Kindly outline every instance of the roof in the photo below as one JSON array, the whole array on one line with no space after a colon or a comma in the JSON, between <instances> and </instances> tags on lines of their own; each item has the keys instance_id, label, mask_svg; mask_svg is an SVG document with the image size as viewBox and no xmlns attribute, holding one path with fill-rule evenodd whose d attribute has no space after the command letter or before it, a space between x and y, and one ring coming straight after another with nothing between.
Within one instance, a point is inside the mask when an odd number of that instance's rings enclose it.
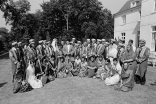
<instances>
[{"instance_id":1,"label":"roof","mask_svg":"<svg viewBox=\"0 0 156 104\"><path fill-rule=\"evenodd\" d=\"M125 11L132 9L136 7L141 6L141 1L143 0L128 0L124 5L119 11L120 12L115 13L118 14ZM136 1L137 2L136 6L132 8L131 7L130 8L131 4L132 1Z\"/></svg>"}]
</instances>

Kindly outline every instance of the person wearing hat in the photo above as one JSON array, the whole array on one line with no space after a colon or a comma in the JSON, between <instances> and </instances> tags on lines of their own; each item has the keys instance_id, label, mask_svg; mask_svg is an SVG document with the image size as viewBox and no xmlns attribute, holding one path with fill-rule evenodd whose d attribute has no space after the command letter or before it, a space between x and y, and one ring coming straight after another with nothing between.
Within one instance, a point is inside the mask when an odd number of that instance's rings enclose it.
<instances>
[{"instance_id":1,"label":"person wearing hat","mask_svg":"<svg viewBox=\"0 0 156 104\"><path fill-rule=\"evenodd\" d=\"M12 42L12 47L9 51L9 57L11 61L12 71L13 78L12 81L14 84L14 79L16 75L17 69L20 68L21 63L20 62L19 54L17 50L18 44L17 46L17 42Z\"/></svg>"},{"instance_id":2,"label":"person wearing hat","mask_svg":"<svg viewBox=\"0 0 156 104\"><path fill-rule=\"evenodd\" d=\"M87 59L87 42L84 42L82 46L82 55L85 55Z\"/></svg>"},{"instance_id":3,"label":"person wearing hat","mask_svg":"<svg viewBox=\"0 0 156 104\"><path fill-rule=\"evenodd\" d=\"M37 57L37 53L35 49L35 44L34 39L30 39L29 41L30 45L29 43L29 48L27 50L27 55L28 61L26 62L30 62L29 61L35 64L36 62Z\"/></svg>"},{"instance_id":4,"label":"person wearing hat","mask_svg":"<svg viewBox=\"0 0 156 104\"><path fill-rule=\"evenodd\" d=\"M97 64L95 59L95 55L90 55L89 58L88 67L87 65L88 70L87 74L88 72L88 78L92 78L95 77L95 74L97 70Z\"/></svg>"},{"instance_id":5,"label":"person wearing hat","mask_svg":"<svg viewBox=\"0 0 156 104\"><path fill-rule=\"evenodd\" d=\"M39 44L36 48L37 56L40 60L44 55L43 42L41 39L39 42Z\"/></svg>"},{"instance_id":6,"label":"person wearing hat","mask_svg":"<svg viewBox=\"0 0 156 104\"><path fill-rule=\"evenodd\" d=\"M105 46L101 43L97 46L96 52L97 56L105 55L104 54Z\"/></svg>"},{"instance_id":7,"label":"person wearing hat","mask_svg":"<svg viewBox=\"0 0 156 104\"><path fill-rule=\"evenodd\" d=\"M137 84L145 85L146 81L146 76L147 68L148 64L147 64L150 53L150 49L149 48L144 45L146 45L146 41L142 39L142 40L139 41L139 48L137 50L137 56L136 61L137 59L138 67L136 73L135 80Z\"/></svg>"}]
</instances>

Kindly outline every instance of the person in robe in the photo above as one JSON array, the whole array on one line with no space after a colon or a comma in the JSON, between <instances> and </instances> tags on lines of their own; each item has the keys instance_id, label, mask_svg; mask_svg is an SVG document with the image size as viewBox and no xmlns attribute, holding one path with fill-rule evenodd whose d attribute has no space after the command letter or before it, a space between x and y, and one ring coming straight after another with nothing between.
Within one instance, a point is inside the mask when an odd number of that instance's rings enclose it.
<instances>
[{"instance_id":1,"label":"person in robe","mask_svg":"<svg viewBox=\"0 0 156 104\"><path fill-rule=\"evenodd\" d=\"M28 62L31 61L35 66L37 58L37 53L35 49L35 44L34 39L31 39L29 40L30 44L27 50L27 54Z\"/></svg>"},{"instance_id":2,"label":"person in robe","mask_svg":"<svg viewBox=\"0 0 156 104\"><path fill-rule=\"evenodd\" d=\"M125 47L124 44L120 43L119 42L118 48L118 52L117 57L121 66L124 64L122 62L121 59L122 58L125 51Z\"/></svg>"},{"instance_id":3,"label":"person in robe","mask_svg":"<svg viewBox=\"0 0 156 104\"><path fill-rule=\"evenodd\" d=\"M133 40L131 38L128 43L128 45L130 45L135 53L136 50L136 48L137 47L133 46Z\"/></svg>"},{"instance_id":4,"label":"person in robe","mask_svg":"<svg viewBox=\"0 0 156 104\"><path fill-rule=\"evenodd\" d=\"M116 57L114 60L113 58L113 64L111 69L110 67L109 78L108 76L105 80L105 84L109 86L115 85L119 83L120 79L120 76L117 70L117 66L118 62Z\"/></svg>"},{"instance_id":5,"label":"person in robe","mask_svg":"<svg viewBox=\"0 0 156 104\"><path fill-rule=\"evenodd\" d=\"M79 74L81 66L81 60L79 55L78 55L75 60L74 67L72 71L73 76L77 76Z\"/></svg>"},{"instance_id":6,"label":"person in robe","mask_svg":"<svg viewBox=\"0 0 156 104\"><path fill-rule=\"evenodd\" d=\"M110 70L112 67L111 62L110 64L110 59L107 58L105 61L105 65L104 70L102 70L100 77L101 80L105 80L108 76L109 77Z\"/></svg>"},{"instance_id":7,"label":"person in robe","mask_svg":"<svg viewBox=\"0 0 156 104\"><path fill-rule=\"evenodd\" d=\"M73 69L73 65L70 60L70 56L68 55L66 55L65 64L65 71L67 75L67 76L72 77L73 76L72 73Z\"/></svg>"},{"instance_id":8,"label":"person in robe","mask_svg":"<svg viewBox=\"0 0 156 104\"><path fill-rule=\"evenodd\" d=\"M17 43L18 42L13 42L12 45L12 47L9 51L9 57L11 61L12 71L13 78L12 81L14 84L14 79L16 75L17 69L18 68L21 66L19 54L17 50L17 46L18 48Z\"/></svg>"},{"instance_id":9,"label":"person in robe","mask_svg":"<svg viewBox=\"0 0 156 104\"><path fill-rule=\"evenodd\" d=\"M133 47L129 45L127 45L126 49L121 58L121 62L123 63L127 63L128 65L128 69L129 67L131 71L132 70L134 74L136 73L137 65L136 58L136 54L133 50Z\"/></svg>"},{"instance_id":10,"label":"person in robe","mask_svg":"<svg viewBox=\"0 0 156 104\"><path fill-rule=\"evenodd\" d=\"M30 85L31 87L35 89L37 88L41 88L45 85L42 83L42 78L43 78L41 74L40 77L37 78L36 74L35 76L35 67L33 61L29 60L29 63L26 71L27 75L27 81Z\"/></svg>"},{"instance_id":11,"label":"person in robe","mask_svg":"<svg viewBox=\"0 0 156 104\"><path fill-rule=\"evenodd\" d=\"M66 71L65 68L66 70L65 58L62 56L60 56L59 59L57 70L57 78L63 78L67 77Z\"/></svg>"},{"instance_id":12,"label":"person in robe","mask_svg":"<svg viewBox=\"0 0 156 104\"><path fill-rule=\"evenodd\" d=\"M102 55L100 55L97 59L97 65L98 69L96 73L96 78L100 78L101 77L101 73L105 71L105 61Z\"/></svg>"},{"instance_id":13,"label":"person in robe","mask_svg":"<svg viewBox=\"0 0 156 104\"><path fill-rule=\"evenodd\" d=\"M123 73L121 75L121 80L119 84L115 86L115 90L121 91L125 92L132 91L132 90L134 86L134 73L132 69L130 67L129 69L129 64L128 63L124 63L123 68Z\"/></svg>"},{"instance_id":14,"label":"person in robe","mask_svg":"<svg viewBox=\"0 0 156 104\"><path fill-rule=\"evenodd\" d=\"M95 77L95 74L97 70L97 64L95 59L95 55L90 55L88 65L87 67L88 69L87 75L88 73L88 78L92 78Z\"/></svg>"},{"instance_id":15,"label":"person in robe","mask_svg":"<svg viewBox=\"0 0 156 104\"><path fill-rule=\"evenodd\" d=\"M81 59L80 67L80 71L78 76L81 77L85 77L87 73L87 63L85 55L83 55Z\"/></svg>"},{"instance_id":16,"label":"person in robe","mask_svg":"<svg viewBox=\"0 0 156 104\"><path fill-rule=\"evenodd\" d=\"M102 44L101 40L99 44L97 47L97 53L96 51L97 56L101 56L102 55L103 56L105 48L106 47Z\"/></svg>"},{"instance_id":17,"label":"person in robe","mask_svg":"<svg viewBox=\"0 0 156 104\"><path fill-rule=\"evenodd\" d=\"M26 92L32 90L32 88L28 82L27 84L27 81L25 79L25 74L24 70L22 70L19 66L18 69L16 72L16 74L14 82L13 92L14 94L17 93L21 93Z\"/></svg>"},{"instance_id":18,"label":"person in robe","mask_svg":"<svg viewBox=\"0 0 156 104\"><path fill-rule=\"evenodd\" d=\"M136 61L137 59L138 67L136 73L135 80L137 84L145 85L146 81L146 76L147 68L148 64L147 64L150 53L150 49L149 48L144 45L146 45L146 41L142 39L141 41L140 39L139 46L140 46L137 50L137 56Z\"/></svg>"},{"instance_id":19,"label":"person in robe","mask_svg":"<svg viewBox=\"0 0 156 104\"><path fill-rule=\"evenodd\" d=\"M86 57L87 59L87 42L84 42L82 46L82 55Z\"/></svg>"},{"instance_id":20,"label":"person in robe","mask_svg":"<svg viewBox=\"0 0 156 104\"><path fill-rule=\"evenodd\" d=\"M55 59L55 56L51 56L51 60L46 60L45 65L46 63L46 66L45 73L48 78L49 82L50 81L56 80L54 79L58 76L57 75L56 71L57 67Z\"/></svg>"}]
</instances>

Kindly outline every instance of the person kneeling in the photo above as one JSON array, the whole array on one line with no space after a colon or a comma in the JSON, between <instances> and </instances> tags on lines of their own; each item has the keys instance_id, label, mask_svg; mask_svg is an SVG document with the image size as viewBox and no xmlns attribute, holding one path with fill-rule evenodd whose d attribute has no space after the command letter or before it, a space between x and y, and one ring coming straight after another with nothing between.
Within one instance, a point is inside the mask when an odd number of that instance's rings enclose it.
<instances>
[{"instance_id":1,"label":"person kneeling","mask_svg":"<svg viewBox=\"0 0 156 104\"><path fill-rule=\"evenodd\" d=\"M115 90L120 90L126 92L131 91L133 89L134 85L134 74L132 69L131 71L129 67L128 69L129 65L126 63L124 63L123 69L124 67L123 73L121 75L121 80L119 84L120 85L115 86Z\"/></svg>"}]
</instances>

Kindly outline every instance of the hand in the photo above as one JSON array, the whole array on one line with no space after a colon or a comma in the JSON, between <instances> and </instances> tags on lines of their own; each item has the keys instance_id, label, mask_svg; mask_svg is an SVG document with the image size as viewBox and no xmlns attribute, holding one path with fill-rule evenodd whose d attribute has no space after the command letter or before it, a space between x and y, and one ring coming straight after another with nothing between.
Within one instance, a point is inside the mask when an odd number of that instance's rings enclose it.
<instances>
[{"instance_id":1,"label":"hand","mask_svg":"<svg viewBox=\"0 0 156 104\"><path fill-rule=\"evenodd\" d=\"M17 68L20 68L20 62L17 62Z\"/></svg>"}]
</instances>

